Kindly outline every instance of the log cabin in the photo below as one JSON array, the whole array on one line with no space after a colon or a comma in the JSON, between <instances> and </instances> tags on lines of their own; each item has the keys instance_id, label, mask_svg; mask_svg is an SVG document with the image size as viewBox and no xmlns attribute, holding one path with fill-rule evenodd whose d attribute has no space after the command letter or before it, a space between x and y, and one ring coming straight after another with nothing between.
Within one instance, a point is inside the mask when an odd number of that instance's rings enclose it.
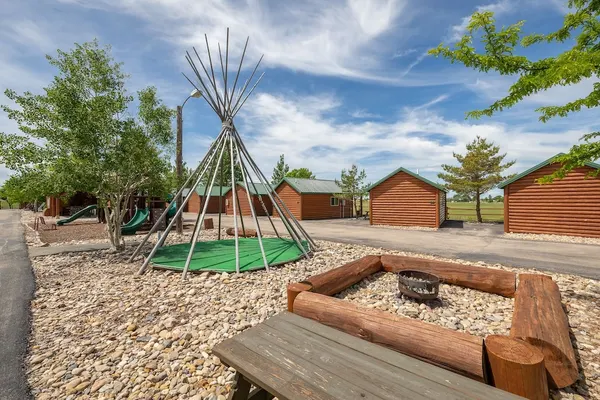
<instances>
[{"instance_id":1,"label":"log cabin","mask_svg":"<svg viewBox=\"0 0 600 400\"><path fill-rule=\"evenodd\" d=\"M562 179L556 179L550 184L538 184L538 179L551 174L560 168L561 164L554 162L558 154L501 183L498 187L504 190L504 232L565 235L589 237L600 237L600 178L598 174L600 164L588 163L571 171Z\"/></svg>"},{"instance_id":2,"label":"log cabin","mask_svg":"<svg viewBox=\"0 0 600 400\"><path fill-rule=\"evenodd\" d=\"M446 220L447 213L446 206L446 196L447 190L441 185L433 182L415 173L404 168L398 168L368 188L370 199L369 205L370 225L417 226L437 228Z\"/></svg>"},{"instance_id":3,"label":"log cabin","mask_svg":"<svg viewBox=\"0 0 600 400\"><path fill-rule=\"evenodd\" d=\"M291 178L286 177L275 188L276 192L297 220L305 220L331 219L352 217L352 201L341 199L340 194L342 190L335 181L331 180L313 179ZM273 216L279 217L275 209Z\"/></svg>"}]
</instances>

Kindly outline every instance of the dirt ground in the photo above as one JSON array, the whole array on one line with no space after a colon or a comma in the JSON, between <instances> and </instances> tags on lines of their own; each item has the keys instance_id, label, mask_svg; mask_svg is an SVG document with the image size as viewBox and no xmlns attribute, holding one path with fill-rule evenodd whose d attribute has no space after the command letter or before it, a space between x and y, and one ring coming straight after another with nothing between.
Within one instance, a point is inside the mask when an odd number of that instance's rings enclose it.
<instances>
[{"instance_id":1,"label":"dirt ground","mask_svg":"<svg viewBox=\"0 0 600 400\"><path fill-rule=\"evenodd\" d=\"M44 226L39 230L40 238L43 242L48 243L65 242L77 240L102 239L107 238L106 225L98 223L96 218L88 218L80 220L61 226L57 226L57 230L51 230L50 228L51 224L56 222L49 219L45 221L48 226ZM33 228L33 224L29 225Z\"/></svg>"}]
</instances>

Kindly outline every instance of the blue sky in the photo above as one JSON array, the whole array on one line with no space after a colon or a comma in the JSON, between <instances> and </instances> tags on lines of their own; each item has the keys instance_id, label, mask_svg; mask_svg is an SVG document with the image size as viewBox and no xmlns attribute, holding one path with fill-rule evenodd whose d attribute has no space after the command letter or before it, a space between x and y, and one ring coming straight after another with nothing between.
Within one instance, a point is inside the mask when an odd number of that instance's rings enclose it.
<instances>
[{"instance_id":1,"label":"blue sky","mask_svg":"<svg viewBox=\"0 0 600 400\"><path fill-rule=\"evenodd\" d=\"M260 71L266 75L235 121L252 155L268 177L282 152L291 168L308 167L320 178L338 178L341 170L355 163L366 170L369 181L374 182L400 166L411 169L436 182L441 163L453 163L452 152L464 152L465 145L479 134L499 144L509 159L518 161L510 172L519 172L575 144L583 134L598 128L594 109L544 124L538 122L535 107L562 103L589 93L595 79L533 95L518 106L497 116L476 121L463 119L466 111L484 107L506 92L514 78L479 73L424 54L442 41L449 43L462 35L469 14L478 9L494 10L501 25L526 20L526 32L548 33L560 25L566 9L562 0L500 0L496 1L396 0L299 1L138 0L23 0L4 4L0 37L0 89L39 91L52 80L53 72L43 56L95 38L112 46L114 58L125 63L125 70L131 75L128 87L132 92L150 84L156 86L162 99L171 107L181 103L193 88L180 73L192 73L183 55L195 45L203 54L205 32L213 42L224 42L226 27L231 29L231 52L239 56L247 36L251 36L243 76L247 76L262 53L264 58ZM221 123L202 99L191 99L184 108L184 158L190 166L196 164L218 132ZM523 53L534 58L555 54L560 48L545 46ZM16 132L15 124L0 114L0 131ZM10 172L0 165L0 182ZM2 105L9 101L2 95Z\"/></svg>"}]
</instances>

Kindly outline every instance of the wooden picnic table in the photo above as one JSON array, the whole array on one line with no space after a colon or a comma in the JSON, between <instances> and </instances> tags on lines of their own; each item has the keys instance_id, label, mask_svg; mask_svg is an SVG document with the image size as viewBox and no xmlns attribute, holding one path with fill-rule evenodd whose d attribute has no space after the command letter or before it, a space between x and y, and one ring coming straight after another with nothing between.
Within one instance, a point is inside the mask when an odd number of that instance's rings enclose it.
<instances>
[{"instance_id":1,"label":"wooden picnic table","mask_svg":"<svg viewBox=\"0 0 600 400\"><path fill-rule=\"evenodd\" d=\"M229 400L270 400L275 396L280 400L313 399L325 400L382 399L392 400L405 399L486 399L493 400L522 398L493 387L388 349L291 313L284 312L215 346L213 352L223 363L236 369L238 381L237 390L230 394ZM250 393L251 384L258 387Z\"/></svg>"}]
</instances>

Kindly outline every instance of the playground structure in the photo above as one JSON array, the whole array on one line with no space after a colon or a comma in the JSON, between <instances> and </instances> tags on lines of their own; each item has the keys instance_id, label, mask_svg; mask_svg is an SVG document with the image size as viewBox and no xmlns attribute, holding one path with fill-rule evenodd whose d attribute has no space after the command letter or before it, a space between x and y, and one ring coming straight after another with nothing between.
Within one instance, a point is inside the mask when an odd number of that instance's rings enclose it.
<instances>
[{"instance_id":1,"label":"playground structure","mask_svg":"<svg viewBox=\"0 0 600 400\"><path fill-rule=\"evenodd\" d=\"M262 55L240 91L236 91L249 39L247 38L232 86L229 74L229 29L227 29L227 37L223 55L220 43L217 43L221 75L217 82L208 38L205 34L208 63L202 59L194 47L194 53L204 73L203 75L188 51L185 57L198 81L194 82L184 74L186 78L218 116L222 124L219 134L196 169L182 186L174 197L179 199L185 188L190 190L167 225L164 233L146 256L138 274L143 274L149 265L182 270L182 279L186 278L188 271L220 271L239 272L258 268L255 257L245 253L247 247L252 248L251 253L259 252L262 266L268 271L271 266L310 256L316 245L289 210L250 155L234 123L234 118L263 77L264 72L246 93L262 60ZM232 190L232 200L234 227L234 239L221 240L222 210L219 206L217 242L210 246L204 243L199 246L198 240L217 175L231 174L231 182L235 182L235 168L237 164L243 178L240 185L245 189L256 236L240 240L240 236L246 237L246 225L240 209L239 197L236 190ZM177 218L183 211L198 186L207 181L202 199L201 210L196 220L190 244L162 247ZM258 193L260 189L264 191L273 205L291 239L282 238L265 206L264 201L260 200L260 205L273 229L277 238L263 238L254 203L250 197L250 192ZM170 210L165 210L131 256L130 263L139 254L151 235L158 231L160 227L167 219ZM224 152L229 152L230 165L224 166ZM222 263L213 264L210 260L217 256L223 258ZM289 249L289 243L293 243L293 251ZM223 86L218 88L222 81Z\"/></svg>"},{"instance_id":2,"label":"playground structure","mask_svg":"<svg viewBox=\"0 0 600 400\"><path fill-rule=\"evenodd\" d=\"M573 384L579 377L575 353L570 340L568 319L562 307L559 289L550 276L539 274L517 274L507 271L411 257L385 255L381 256L367 256L326 272L289 285L287 289L289 311L361 338L521 396L531 399L548 399L548 388L562 388ZM483 338L409 318L352 304L333 296L375 273L381 271L397 273L408 269L436 275L444 282L515 299L510 336L492 335Z\"/></svg>"},{"instance_id":3,"label":"playground structure","mask_svg":"<svg viewBox=\"0 0 600 400\"><path fill-rule=\"evenodd\" d=\"M140 209L135 206L135 212L131 219L121 227L121 233L124 235L132 235L136 233L148 219L150 212L148 208L144 208ZM97 205L90 205L69 217L64 219L58 220L56 223L57 226L63 226L76 220L82 217L92 211L98 209ZM35 225L37 228L38 224L37 219Z\"/></svg>"},{"instance_id":4,"label":"playground structure","mask_svg":"<svg viewBox=\"0 0 600 400\"><path fill-rule=\"evenodd\" d=\"M58 226L62 226L68 223L72 222L96 209L97 209L97 205L93 204L95 205L90 205L77 212L69 217L65 219L58 220L56 223Z\"/></svg>"}]
</instances>

